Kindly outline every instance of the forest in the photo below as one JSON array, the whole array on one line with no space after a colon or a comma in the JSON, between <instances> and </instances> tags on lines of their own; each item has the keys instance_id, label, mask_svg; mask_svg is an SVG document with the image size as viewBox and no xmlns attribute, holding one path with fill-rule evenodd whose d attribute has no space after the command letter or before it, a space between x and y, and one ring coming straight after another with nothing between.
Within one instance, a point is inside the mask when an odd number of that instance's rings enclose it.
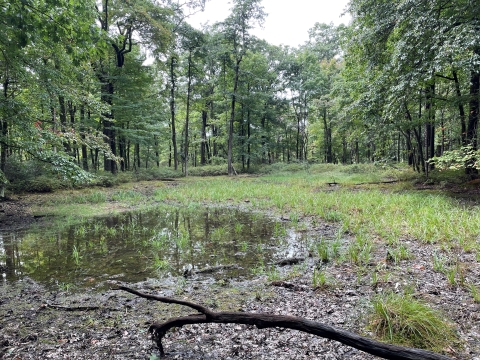
<instances>
[{"instance_id":1,"label":"forest","mask_svg":"<svg viewBox=\"0 0 480 360\"><path fill-rule=\"evenodd\" d=\"M282 162L358 164L363 162L406 163L417 171L426 173L435 168L457 168L475 176L479 168L477 134L479 113L480 65L480 3L467 0L403 1L351 0L346 10L353 17L349 25L317 24L309 31L309 40L297 48L272 45L252 35L250 30L261 25L267 16L260 0L234 0L228 18L199 30L188 24L189 15L204 8L206 0L192 0L187 2L142 0L119 1L67 0L2 0L0 18L4 35L0 43L0 80L2 92L0 100L0 176L3 197L5 187L30 174L54 173L75 183L88 182L97 171L119 173L167 168L184 176L197 167L215 166L225 173L254 172L260 165Z\"/></svg>"},{"instance_id":2,"label":"forest","mask_svg":"<svg viewBox=\"0 0 480 360\"><path fill-rule=\"evenodd\" d=\"M344 25L317 23L308 31L308 41L297 47L272 45L252 34L268 17L261 0L233 0L226 20L196 28L189 24L192 15L205 10L209 0L0 0L0 200L0 358L11 359L262 359L342 358L355 360L388 359L478 359L480 355L480 196L478 127L480 108L480 2L471 0L350 0L345 10L352 20Z\"/></svg>"}]
</instances>

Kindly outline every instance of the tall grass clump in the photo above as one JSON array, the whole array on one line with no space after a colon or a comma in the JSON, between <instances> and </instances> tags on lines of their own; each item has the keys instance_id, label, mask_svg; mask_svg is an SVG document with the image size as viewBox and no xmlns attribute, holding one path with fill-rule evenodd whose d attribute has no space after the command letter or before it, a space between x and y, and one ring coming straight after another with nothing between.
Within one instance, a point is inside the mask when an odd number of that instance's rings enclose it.
<instances>
[{"instance_id":1,"label":"tall grass clump","mask_svg":"<svg viewBox=\"0 0 480 360\"><path fill-rule=\"evenodd\" d=\"M84 204L98 204L105 203L107 200L107 194L104 192L97 190L99 191L94 191L75 196L70 199L71 203Z\"/></svg>"},{"instance_id":2,"label":"tall grass clump","mask_svg":"<svg viewBox=\"0 0 480 360\"><path fill-rule=\"evenodd\" d=\"M144 199L144 195L136 191L132 190L120 190L111 194L111 200L114 201L141 201Z\"/></svg>"},{"instance_id":3,"label":"tall grass clump","mask_svg":"<svg viewBox=\"0 0 480 360\"><path fill-rule=\"evenodd\" d=\"M389 294L379 295L372 300L372 310L369 320L369 329L373 331L381 340L391 343L412 347L432 350L433 351L440 352L458 342L458 336L452 323L445 319L443 315L438 311L430 307L424 302L416 299L410 294L387 293Z\"/></svg>"}]
</instances>

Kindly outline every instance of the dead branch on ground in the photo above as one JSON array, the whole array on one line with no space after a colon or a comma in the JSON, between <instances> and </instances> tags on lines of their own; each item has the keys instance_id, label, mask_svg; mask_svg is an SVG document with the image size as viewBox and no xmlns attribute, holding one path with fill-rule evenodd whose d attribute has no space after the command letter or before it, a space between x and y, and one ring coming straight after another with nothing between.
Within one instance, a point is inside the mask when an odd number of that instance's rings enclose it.
<instances>
[{"instance_id":1,"label":"dead branch on ground","mask_svg":"<svg viewBox=\"0 0 480 360\"><path fill-rule=\"evenodd\" d=\"M123 290L146 299L190 307L200 313L183 317L172 318L161 324L151 324L149 332L159 348L161 356L165 355L162 343L162 339L170 329L190 324L211 323L238 324L253 325L260 329L278 327L291 329L300 331L337 341L365 352L385 359L398 360L452 360L449 357L439 354L424 350L404 347L382 343L338 328L296 316L276 315L261 313L223 312L214 312L204 306L191 302L143 293L120 285L117 290Z\"/></svg>"}]
</instances>

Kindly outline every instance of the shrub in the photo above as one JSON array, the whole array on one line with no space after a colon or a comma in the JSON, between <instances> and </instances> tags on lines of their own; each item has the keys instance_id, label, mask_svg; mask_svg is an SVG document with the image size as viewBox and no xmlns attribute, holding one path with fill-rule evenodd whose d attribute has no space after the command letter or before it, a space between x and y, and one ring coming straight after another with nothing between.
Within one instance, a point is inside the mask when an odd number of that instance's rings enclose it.
<instances>
[{"instance_id":1,"label":"shrub","mask_svg":"<svg viewBox=\"0 0 480 360\"><path fill-rule=\"evenodd\" d=\"M7 185L7 189L14 192L51 192L58 189L70 187L70 183L67 181L60 178L54 173L50 169L48 164L34 160L24 161L20 161L14 157L9 157L6 165L5 172L5 177L10 181Z\"/></svg>"},{"instance_id":2,"label":"shrub","mask_svg":"<svg viewBox=\"0 0 480 360\"><path fill-rule=\"evenodd\" d=\"M108 187L112 187L118 185L119 183L118 179L115 175L106 173L102 175L95 177L95 179L93 183L94 186Z\"/></svg>"}]
</instances>

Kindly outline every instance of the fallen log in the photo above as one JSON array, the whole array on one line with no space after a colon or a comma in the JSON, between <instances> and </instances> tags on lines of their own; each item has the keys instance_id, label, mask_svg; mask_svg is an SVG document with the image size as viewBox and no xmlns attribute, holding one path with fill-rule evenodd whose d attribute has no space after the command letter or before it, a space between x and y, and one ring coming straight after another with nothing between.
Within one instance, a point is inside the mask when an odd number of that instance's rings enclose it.
<instances>
[{"instance_id":1,"label":"fallen log","mask_svg":"<svg viewBox=\"0 0 480 360\"><path fill-rule=\"evenodd\" d=\"M370 182L358 183L354 184L355 186L366 185L372 185L387 184L391 184L399 182L399 180L385 180L387 181Z\"/></svg>"},{"instance_id":2,"label":"fallen log","mask_svg":"<svg viewBox=\"0 0 480 360\"><path fill-rule=\"evenodd\" d=\"M291 265L295 265L299 263L304 261L306 259L303 257L297 257L299 258L294 257L292 258L288 258L275 262L275 265L284 266Z\"/></svg>"},{"instance_id":3,"label":"fallen log","mask_svg":"<svg viewBox=\"0 0 480 360\"><path fill-rule=\"evenodd\" d=\"M278 327L291 329L300 331L337 341L365 352L385 359L396 360L452 360L448 357L437 353L424 350L382 343L338 328L296 316L276 315L261 313L221 312L214 312L201 305L186 301L143 293L120 285L116 290L122 290L146 299L186 306L198 311L201 314L194 314L189 316L173 318L159 324L152 324L149 329L152 339L156 344L162 357L165 356L162 339L170 329L190 324L211 323L238 324L253 325L260 329Z\"/></svg>"}]
</instances>

